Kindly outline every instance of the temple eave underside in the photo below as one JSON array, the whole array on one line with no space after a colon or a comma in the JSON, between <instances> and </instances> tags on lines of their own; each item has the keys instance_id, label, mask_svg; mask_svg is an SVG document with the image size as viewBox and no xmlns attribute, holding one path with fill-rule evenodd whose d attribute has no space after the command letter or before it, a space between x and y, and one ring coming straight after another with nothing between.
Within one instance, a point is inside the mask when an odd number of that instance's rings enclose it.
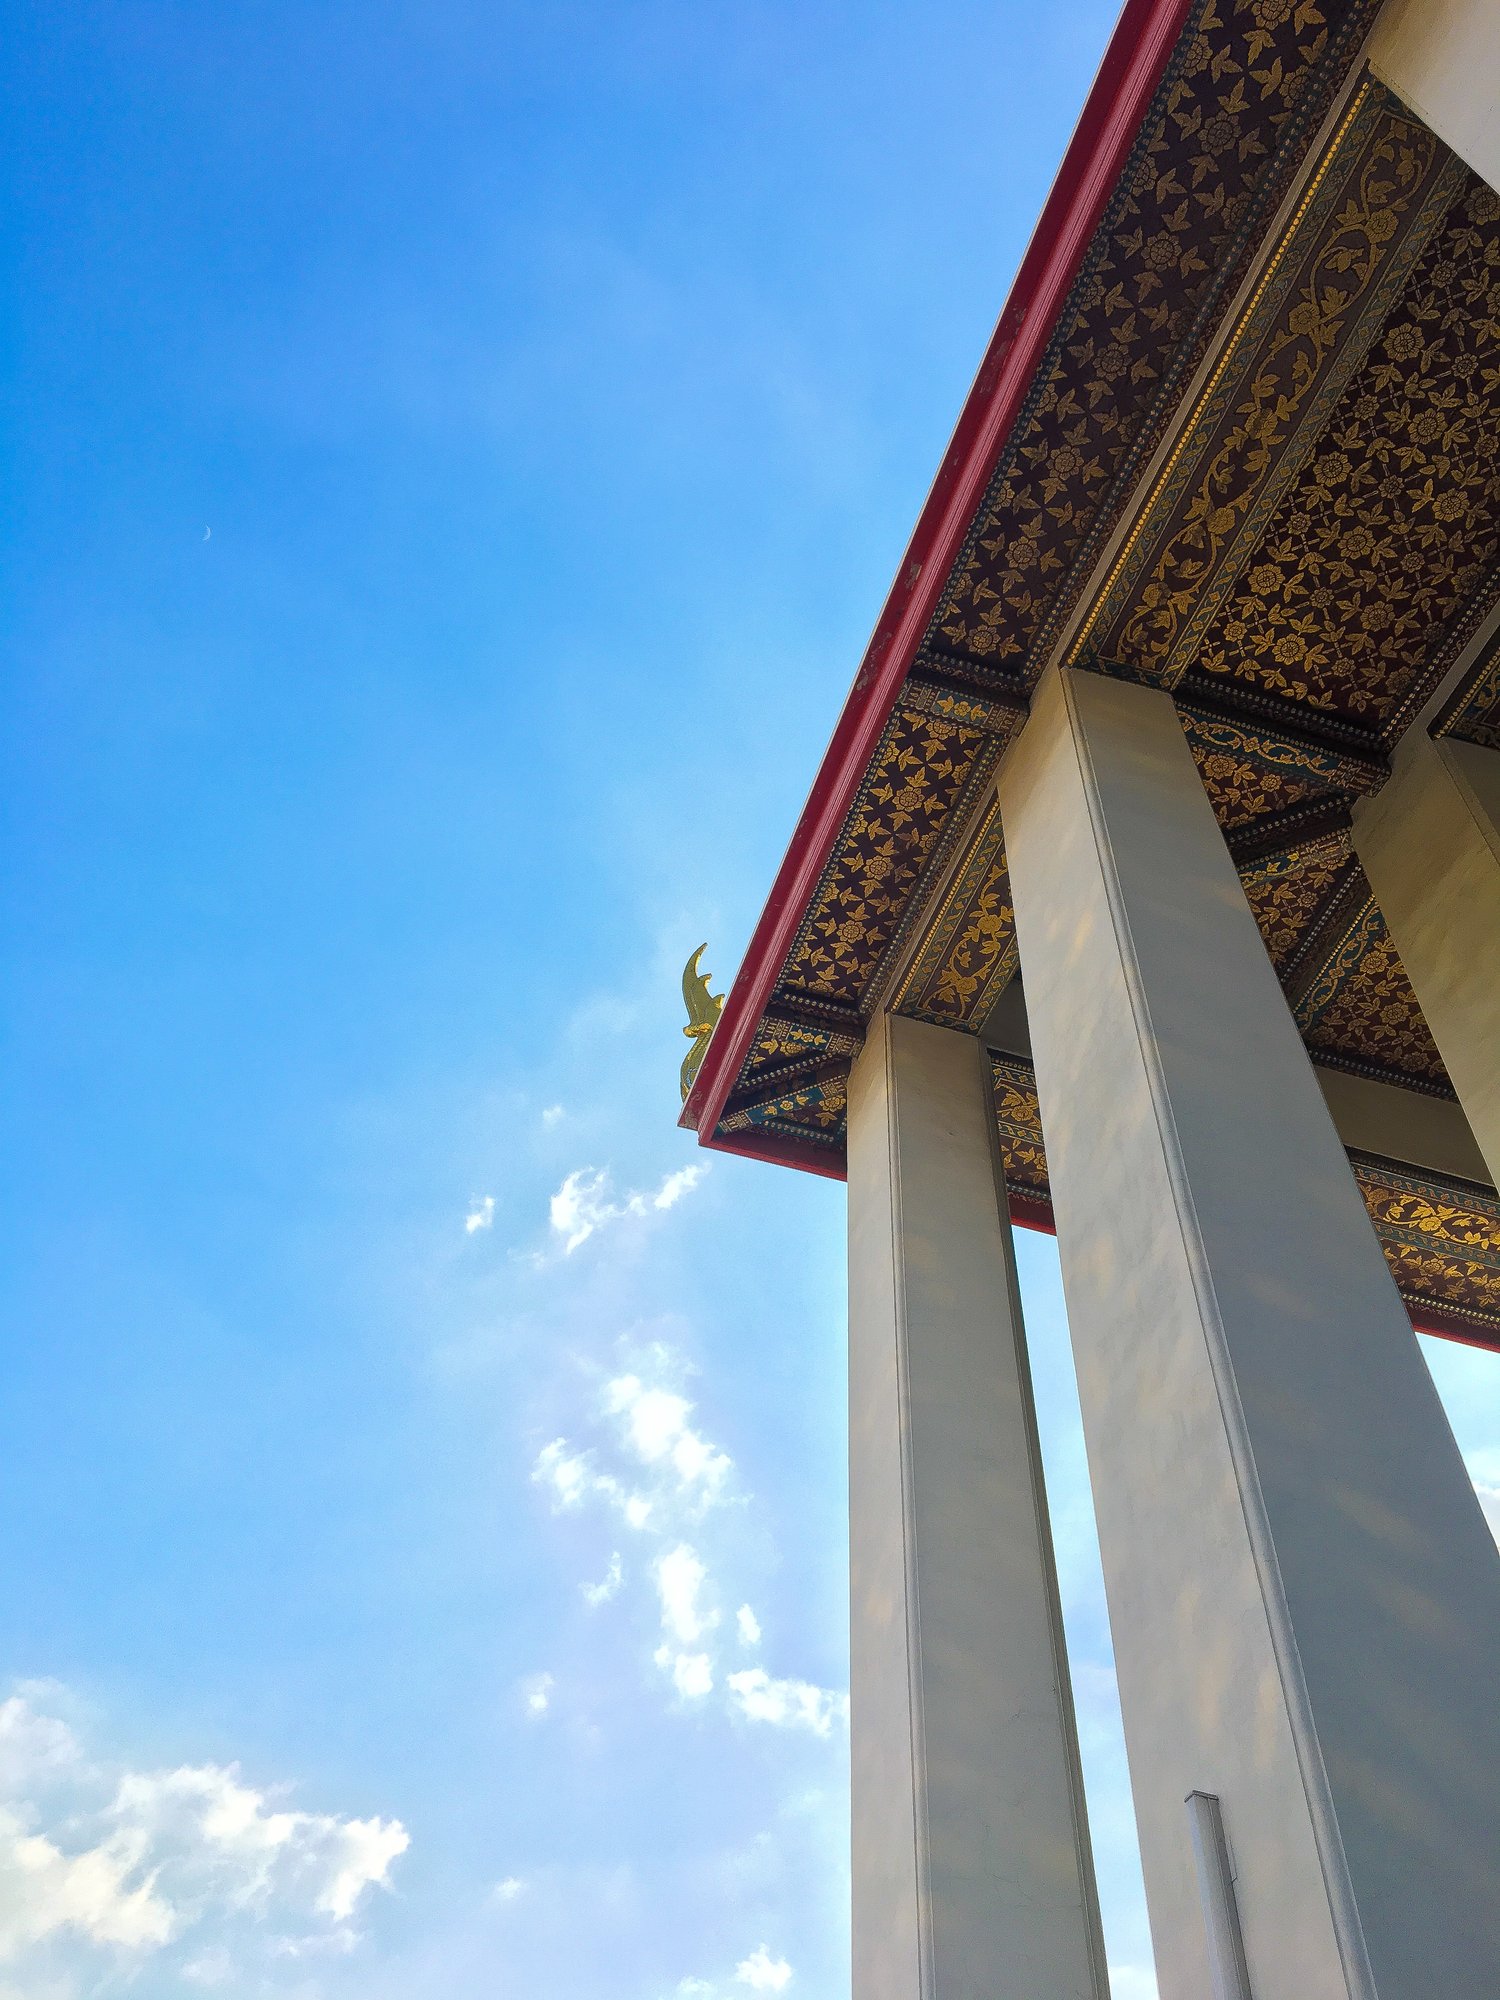
<instances>
[{"instance_id":1,"label":"temple eave underside","mask_svg":"<svg viewBox=\"0 0 1500 2000\"><path fill-rule=\"evenodd\" d=\"M849 1068L877 1008L985 1037L992 1052L1002 1152L1017 1220L1047 1221L1046 1153L1026 1048L993 1028L1019 964L995 773L1049 667L1075 667L1168 692L1309 1055L1320 1070L1451 1105L1454 1090L1351 839L1355 810L1387 783L1394 749L1417 720L1433 735L1500 749L1500 199L1376 79L1363 58L1374 6L1199 0L1180 35L812 896L708 1142L841 1170ZM1417 1322L1500 1345L1500 1201L1485 1177L1350 1145L1353 1167L1398 1287Z\"/></svg>"}]
</instances>

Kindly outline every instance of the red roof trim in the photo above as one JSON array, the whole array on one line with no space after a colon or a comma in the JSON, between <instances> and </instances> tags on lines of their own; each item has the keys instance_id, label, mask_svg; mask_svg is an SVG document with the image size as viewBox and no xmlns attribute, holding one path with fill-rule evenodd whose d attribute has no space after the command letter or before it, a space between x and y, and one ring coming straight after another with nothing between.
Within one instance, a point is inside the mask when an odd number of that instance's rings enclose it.
<instances>
[{"instance_id":1,"label":"red roof trim","mask_svg":"<svg viewBox=\"0 0 1500 2000\"><path fill-rule=\"evenodd\" d=\"M875 629L684 1110L681 1123L697 1129L702 1144L723 1148L727 1142L713 1136L800 923L855 796L1092 237L1183 25L1191 0L1127 0L1060 169Z\"/></svg>"}]
</instances>

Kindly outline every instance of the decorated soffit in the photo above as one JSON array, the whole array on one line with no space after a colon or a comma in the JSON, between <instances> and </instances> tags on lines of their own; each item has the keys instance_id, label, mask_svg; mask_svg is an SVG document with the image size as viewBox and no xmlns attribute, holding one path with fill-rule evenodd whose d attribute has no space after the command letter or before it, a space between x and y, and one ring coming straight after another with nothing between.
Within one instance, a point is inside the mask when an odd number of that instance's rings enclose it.
<instances>
[{"instance_id":1,"label":"decorated soffit","mask_svg":"<svg viewBox=\"0 0 1500 2000\"><path fill-rule=\"evenodd\" d=\"M1017 966L1014 923L992 776L1049 658L1168 689L1274 964L1314 1060L1430 1093L1452 1090L1348 838L1351 806L1385 780L1388 750L1500 602L1500 456L1488 449L1500 370L1500 203L1373 79L1349 76L1374 5L1285 0L1201 0L1178 44L800 928L718 1129L840 1155L849 1065L876 1000L916 1018L978 1032ZM1500 1216L1491 1197L1355 1162L1387 1255L1409 1302L1500 1326ZM1045 1165L1028 1066L1017 1060L996 1107L1014 1200L1046 1207ZM1500 747L1500 641L1482 650L1437 727Z\"/></svg>"},{"instance_id":2,"label":"decorated soffit","mask_svg":"<svg viewBox=\"0 0 1500 2000\"><path fill-rule=\"evenodd\" d=\"M1374 9L1374 0L1200 0L1189 19L1085 259L934 620L785 962L767 1019L795 1021L812 1038L795 1068L774 1035L755 1040L719 1124L725 1135L749 1125L824 1147L842 1144L836 1062L817 1036L859 1038L867 1009L906 949L935 883L949 876L958 834L978 810L1000 754L1024 720L1031 662L1042 655L1075 589L1169 419L1346 74ZM953 956L942 963L924 939L911 1009L929 1018L971 1021L1008 974L1008 917L990 864L976 855L940 916Z\"/></svg>"}]
</instances>

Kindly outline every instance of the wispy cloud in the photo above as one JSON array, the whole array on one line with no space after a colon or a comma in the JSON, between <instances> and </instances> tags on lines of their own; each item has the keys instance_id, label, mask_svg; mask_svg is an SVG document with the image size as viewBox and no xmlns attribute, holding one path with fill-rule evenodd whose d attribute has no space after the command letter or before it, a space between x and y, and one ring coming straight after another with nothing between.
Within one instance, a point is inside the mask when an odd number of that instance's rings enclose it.
<instances>
[{"instance_id":1,"label":"wispy cloud","mask_svg":"<svg viewBox=\"0 0 1500 2000\"><path fill-rule=\"evenodd\" d=\"M707 1577L707 1570L695 1551L685 1544L680 1544L660 1556L653 1570L660 1601L663 1627L669 1637L685 1645L695 1642L717 1622L717 1615L705 1609L701 1601L701 1593Z\"/></svg>"},{"instance_id":2,"label":"wispy cloud","mask_svg":"<svg viewBox=\"0 0 1500 2000\"><path fill-rule=\"evenodd\" d=\"M526 1883L518 1877L509 1876L496 1883L490 1892L489 1901L493 1904L500 1906L512 1904L523 1896L526 1890Z\"/></svg>"},{"instance_id":3,"label":"wispy cloud","mask_svg":"<svg viewBox=\"0 0 1500 2000\"><path fill-rule=\"evenodd\" d=\"M746 1502L734 1489L734 1460L694 1424L695 1406L676 1383L683 1371L668 1349L657 1345L604 1384L596 1409L594 1441L582 1447L561 1436L540 1449L531 1476L549 1494L556 1512L578 1512L601 1505L620 1515L655 1551L643 1568L653 1588L660 1633L650 1656L678 1698L700 1702L720 1687L719 1635L734 1599L721 1590L714 1573L726 1560L714 1522L718 1510ZM847 1717L847 1696L802 1679L776 1677L754 1659L764 1640L760 1620L748 1603L742 1603L731 1619L740 1667L721 1681L728 1713L744 1720L826 1737ZM583 1582L579 1590L590 1607L613 1597L624 1584L624 1564L617 1550L601 1583Z\"/></svg>"},{"instance_id":4,"label":"wispy cloud","mask_svg":"<svg viewBox=\"0 0 1500 2000\"><path fill-rule=\"evenodd\" d=\"M615 1200L609 1170L584 1167L569 1173L549 1201L549 1225L564 1257L571 1256L598 1231L628 1218L644 1218L671 1210L688 1193L699 1184L708 1171L708 1163L694 1163L666 1175L655 1191L633 1191Z\"/></svg>"},{"instance_id":5,"label":"wispy cloud","mask_svg":"<svg viewBox=\"0 0 1500 2000\"><path fill-rule=\"evenodd\" d=\"M542 1126L546 1129L553 1129L566 1116L564 1107L559 1103L555 1103L544 1108L540 1114Z\"/></svg>"},{"instance_id":6,"label":"wispy cloud","mask_svg":"<svg viewBox=\"0 0 1500 2000\"><path fill-rule=\"evenodd\" d=\"M648 1386L636 1374L625 1374L608 1383L604 1399L606 1411L623 1419L626 1445L643 1464L650 1466L670 1465L683 1489L696 1489L707 1498L716 1495L733 1468L730 1456L714 1447L687 1422L693 1407L683 1396L661 1386Z\"/></svg>"},{"instance_id":7,"label":"wispy cloud","mask_svg":"<svg viewBox=\"0 0 1500 2000\"><path fill-rule=\"evenodd\" d=\"M778 1993L784 1990L792 1980L792 1968L784 1958L774 1957L763 1943L736 1967L735 1978L741 1984L753 1990Z\"/></svg>"},{"instance_id":8,"label":"wispy cloud","mask_svg":"<svg viewBox=\"0 0 1500 2000\"><path fill-rule=\"evenodd\" d=\"M848 1697L801 1680L773 1678L760 1666L731 1673L726 1680L735 1708L746 1719L779 1727L807 1729L819 1737L827 1737L836 1721L848 1721Z\"/></svg>"},{"instance_id":9,"label":"wispy cloud","mask_svg":"<svg viewBox=\"0 0 1500 2000\"><path fill-rule=\"evenodd\" d=\"M539 1719L548 1714L556 1681L550 1672L542 1671L525 1677L520 1684L520 1692L525 1713L531 1719Z\"/></svg>"},{"instance_id":10,"label":"wispy cloud","mask_svg":"<svg viewBox=\"0 0 1500 2000\"><path fill-rule=\"evenodd\" d=\"M616 1596L623 1581L623 1565L621 1553L615 1550L611 1555L605 1576L599 1581L580 1585L580 1592L586 1604L591 1608L598 1608Z\"/></svg>"},{"instance_id":11,"label":"wispy cloud","mask_svg":"<svg viewBox=\"0 0 1500 2000\"><path fill-rule=\"evenodd\" d=\"M495 1198L489 1195L481 1197L474 1197L464 1221L465 1231L470 1235L490 1229L493 1225L495 1210Z\"/></svg>"},{"instance_id":12,"label":"wispy cloud","mask_svg":"<svg viewBox=\"0 0 1500 2000\"><path fill-rule=\"evenodd\" d=\"M407 1831L398 1819L346 1817L293 1807L284 1788L266 1790L246 1781L236 1765L205 1764L146 1770L91 1756L68 1722L38 1706L36 1695L22 1690L0 1704L0 1960L23 1969L34 1949L81 1949L123 1957L134 1967L181 1944L188 1951L170 1955L178 1972L222 1966L227 1979L250 1980L268 1949L287 1957L303 1953L320 1943L352 1943L352 1923L369 1889L388 1885L391 1867L410 1846Z\"/></svg>"}]
</instances>

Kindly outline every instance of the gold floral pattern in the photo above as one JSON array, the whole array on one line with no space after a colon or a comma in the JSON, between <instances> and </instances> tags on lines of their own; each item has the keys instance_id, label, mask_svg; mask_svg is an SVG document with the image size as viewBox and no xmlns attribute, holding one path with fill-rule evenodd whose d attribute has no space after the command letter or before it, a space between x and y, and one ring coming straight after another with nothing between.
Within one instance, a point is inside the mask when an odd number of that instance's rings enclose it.
<instances>
[{"instance_id":1,"label":"gold floral pattern","mask_svg":"<svg viewBox=\"0 0 1500 2000\"><path fill-rule=\"evenodd\" d=\"M994 476L984 506L932 624L932 642L990 663L1026 664L1029 681L1072 598L1063 581L1083 568L1131 468L1152 446L1174 391L1202 351L1213 304L1227 293L1243 264L1257 219L1270 214L1297 162L1299 135L1315 125L1360 41L1374 6L1326 0L1204 0L1185 33L1134 155L1081 271L1028 410Z\"/></svg>"},{"instance_id":2,"label":"gold floral pattern","mask_svg":"<svg viewBox=\"0 0 1500 2000\"><path fill-rule=\"evenodd\" d=\"M1319 797L1363 794L1378 789L1386 772L1370 760L1290 738L1268 728L1228 720L1179 704L1179 714L1187 740L1220 823L1228 832L1273 812Z\"/></svg>"},{"instance_id":3,"label":"gold floral pattern","mask_svg":"<svg viewBox=\"0 0 1500 2000\"><path fill-rule=\"evenodd\" d=\"M845 833L791 952L780 984L787 989L859 1004L873 972L896 933L910 895L981 755L993 762L998 739L979 729L900 707L892 718Z\"/></svg>"},{"instance_id":4,"label":"gold floral pattern","mask_svg":"<svg viewBox=\"0 0 1500 2000\"><path fill-rule=\"evenodd\" d=\"M940 1025L978 1026L1016 966L1015 930L998 804L990 802L893 1003L895 1011Z\"/></svg>"},{"instance_id":5,"label":"gold floral pattern","mask_svg":"<svg viewBox=\"0 0 1500 2000\"><path fill-rule=\"evenodd\" d=\"M727 1134L754 1128L780 1132L783 1136L841 1144L847 1105L847 1071L809 1082L731 1111L721 1122L719 1129Z\"/></svg>"},{"instance_id":6,"label":"gold floral pattern","mask_svg":"<svg viewBox=\"0 0 1500 2000\"><path fill-rule=\"evenodd\" d=\"M1339 831L1293 849L1241 867L1240 874L1248 902L1274 964L1280 972L1295 955L1341 881L1351 859L1348 831Z\"/></svg>"},{"instance_id":7,"label":"gold floral pattern","mask_svg":"<svg viewBox=\"0 0 1500 2000\"><path fill-rule=\"evenodd\" d=\"M1386 925L1372 896L1365 895L1295 1004L1294 1011L1308 1049L1358 1068L1373 1068L1447 1088L1448 1077Z\"/></svg>"},{"instance_id":8,"label":"gold floral pattern","mask_svg":"<svg viewBox=\"0 0 1500 2000\"><path fill-rule=\"evenodd\" d=\"M1492 1193L1460 1183L1449 1183L1370 1156L1352 1155L1353 1168L1399 1292L1418 1316L1429 1310L1492 1330L1500 1341L1500 1201Z\"/></svg>"},{"instance_id":9,"label":"gold floral pattern","mask_svg":"<svg viewBox=\"0 0 1500 2000\"><path fill-rule=\"evenodd\" d=\"M1000 1148L1007 1187L1037 1201L1050 1201L1047 1165L1033 1065L1023 1058L992 1054L991 1063Z\"/></svg>"},{"instance_id":10,"label":"gold floral pattern","mask_svg":"<svg viewBox=\"0 0 1500 2000\"><path fill-rule=\"evenodd\" d=\"M1500 547L1500 457L1495 450L1495 394L1500 381L1500 196L1467 176L1465 189L1328 424L1316 451L1281 504L1221 616L1206 632L1196 664L1288 699L1381 724L1404 710L1441 633L1485 577Z\"/></svg>"},{"instance_id":11,"label":"gold floral pattern","mask_svg":"<svg viewBox=\"0 0 1500 2000\"><path fill-rule=\"evenodd\" d=\"M1357 96L1227 345L1075 645L1170 687L1197 658L1205 630L1228 594L1278 498L1313 451L1323 425L1427 241L1439 225L1465 177L1429 131L1411 121L1379 86L1367 82Z\"/></svg>"}]
</instances>

